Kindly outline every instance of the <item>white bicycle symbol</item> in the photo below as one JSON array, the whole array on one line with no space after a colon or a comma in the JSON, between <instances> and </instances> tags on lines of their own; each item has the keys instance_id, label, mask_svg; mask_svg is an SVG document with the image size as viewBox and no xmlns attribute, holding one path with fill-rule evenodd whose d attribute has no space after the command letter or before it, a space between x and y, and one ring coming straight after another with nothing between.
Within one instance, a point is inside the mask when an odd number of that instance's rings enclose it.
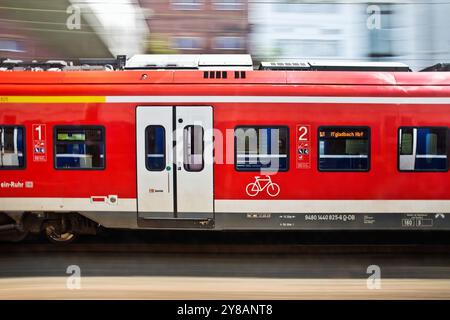
<instances>
[{"instance_id":1,"label":"white bicycle symbol","mask_svg":"<svg viewBox=\"0 0 450 320\"><path fill-rule=\"evenodd\" d=\"M269 196L274 197L278 195L280 191L280 186L276 183L272 182L271 177L266 175L266 178L262 178L259 176L255 176L255 182L253 182L249 183L246 187L246 193L251 197L253 197L265 190ZM263 184L260 183L263 182Z\"/></svg>"}]
</instances>

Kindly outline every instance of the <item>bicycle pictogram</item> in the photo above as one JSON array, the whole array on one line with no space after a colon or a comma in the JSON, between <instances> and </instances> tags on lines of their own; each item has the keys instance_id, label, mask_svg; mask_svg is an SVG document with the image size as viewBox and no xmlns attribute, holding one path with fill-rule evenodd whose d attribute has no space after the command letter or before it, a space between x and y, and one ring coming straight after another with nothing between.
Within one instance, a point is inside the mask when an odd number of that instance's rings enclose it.
<instances>
[{"instance_id":1,"label":"bicycle pictogram","mask_svg":"<svg viewBox=\"0 0 450 320\"><path fill-rule=\"evenodd\" d=\"M278 195L280 191L280 188L278 184L273 182L272 181L270 176L266 175L265 178L263 178L259 176L255 176L255 181L250 183L246 186L246 193L251 197L253 197L257 195L261 192L265 190L269 196L274 197Z\"/></svg>"}]
</instances>

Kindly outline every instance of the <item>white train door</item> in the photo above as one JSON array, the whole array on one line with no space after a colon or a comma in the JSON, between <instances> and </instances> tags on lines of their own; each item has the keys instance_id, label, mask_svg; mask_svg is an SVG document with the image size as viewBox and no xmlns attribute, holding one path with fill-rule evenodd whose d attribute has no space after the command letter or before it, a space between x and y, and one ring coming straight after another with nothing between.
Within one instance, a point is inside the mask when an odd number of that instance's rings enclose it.
<instances>
[{"instance_id":1,"label":"white train door","mask_svg":"<svg viewBox=\"0 0 450 320\"><path fill-rule=\"evenodd\" d=\"M191 221L198 219L213 219L213 152L212 107L182 107L157 107L143 106L137 108L137 123L136 127L137 143L137 184L138 218L149 221L165 219ZM159 226L164 227L159 220Z\"/></svg>"},{"instance_id":2,"label":"white train door","mask_svg":"<svg viewBox=\"0 0 450 320\"><path fill-rule=\"evenodd\" d=\"M177 196L176 203L177 211L180 215L184 213L193 213L207 215L213 212L213 130L212 107L176 107L176 119L177 135L176 139L177 189Z\"/></svg>"},{"instance_id":3,"label":"white train door","mask_svg":"<svg viewBox=\"0 0 450 320\"><path fill-rule=\"evenodd\" d=\"M173 133L173 114L172 107L137 107L137 120L136 124L137 132L137 183L138 213L151 213L156 217L172 217L174 210L174 181L172 149Z\"/></svg>"}]
</instances>

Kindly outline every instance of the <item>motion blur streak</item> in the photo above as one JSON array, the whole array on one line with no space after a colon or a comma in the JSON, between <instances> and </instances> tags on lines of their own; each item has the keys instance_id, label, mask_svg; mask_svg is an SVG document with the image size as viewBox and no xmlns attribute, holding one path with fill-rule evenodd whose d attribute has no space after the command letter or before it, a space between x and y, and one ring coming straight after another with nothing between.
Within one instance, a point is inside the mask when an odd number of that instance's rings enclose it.
<instances>
[{"instance_id":1,"label":"motion blur streak","mask_svg":"<svg viewBox=\"0 0 450 320\"><path fill-rule=\"evenodd\" d=\"M280 299L450 299L450 255L440 253L399 253L386 253L385 247L367 246L367 252L357 252L350 246L348 252L336 253L315 252L265 253L240 254L220 252L222 245L217 245L217 251L209 253L153 253L150 247L148 252L134 252L131 244L126 252L100 252L104 245L97 245L97 252L69 252L64 252L29 249L23 245L19 245L24 250L14 253L10 252L0 255L0 299ZM79 266L79 289L68 289L67 282L75 275L66 272L69 266ZM368 285L371 275L367 268L376 264L380 269L380 289ZM160 249L171 248L166 245L159 245Z\"/></svg>"},{"instance_id":2,"label":"motion blur streak","mask_svg":"<svg viewBox=\"0 0 450 320\"><path fill-rule=\"evenodd\" d=\"M445 0L411 1L394 0L390 1L338 0L333 1L257 0L237 0L233 1L215 0L190 1L150 0L2 0L0 7L0 56L21 59L90 57L94 58L109 57L119 54L131 55L142 53L164 54L207 53L251 53L255 60L285 59L395 61L407 63L415 70L450 60L449 35L450 21L448 17L450 10L450 2Z\"/></svg>"},{"instance_id":3,"label":"motion blur streak","mask_svg":"<svg viewBox=\"0 0 450 320\"><path fill-rule=\"evenodd\" d=\"M12 278L0 280L0 299L188 299L335 299L450 299L450 280L434 279L388 279L382 281L382 288L378 290L368 290L364 279L277 279L190 277L85 277L82 281L82 288L78 290L68 290L65 286L65 277L32 277L30 278Z\"/></svg>"}]
</instances>

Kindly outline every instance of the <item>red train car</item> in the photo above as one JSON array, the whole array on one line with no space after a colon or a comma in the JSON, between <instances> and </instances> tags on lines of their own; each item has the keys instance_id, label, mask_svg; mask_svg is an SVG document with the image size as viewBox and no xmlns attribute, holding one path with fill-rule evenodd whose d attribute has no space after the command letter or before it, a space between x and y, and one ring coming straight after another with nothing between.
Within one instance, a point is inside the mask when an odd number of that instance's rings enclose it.
<instances>
[{"instance_id":1,"label":"red train car","mask_svg":"<svg viewBox=\"0 0 450 320\"><path fill-rule=\"evenodd\" d=\"M71 241L76 234L95 233L98 227L137 229L293 230L352 229L450 230L450 177L448 171L450 108L450 75L445 72L407 72L408 67L398 64L379 64L323 65L311 63L283 64L263 64L260 70L252 70L251 63L228 63L225 57L221 63L211 63L213 56L202 56L187 68L170 64L119 65L114 71L98 70L106 67L53 66L56 62L31 66L12 61L0 74L0 231L17 235L44 231L53 241ZM24 69L45 70L46 66L51 71L33 72ZM142 56L140 62L151 57Z\"/></svg>"}]
</instances>

